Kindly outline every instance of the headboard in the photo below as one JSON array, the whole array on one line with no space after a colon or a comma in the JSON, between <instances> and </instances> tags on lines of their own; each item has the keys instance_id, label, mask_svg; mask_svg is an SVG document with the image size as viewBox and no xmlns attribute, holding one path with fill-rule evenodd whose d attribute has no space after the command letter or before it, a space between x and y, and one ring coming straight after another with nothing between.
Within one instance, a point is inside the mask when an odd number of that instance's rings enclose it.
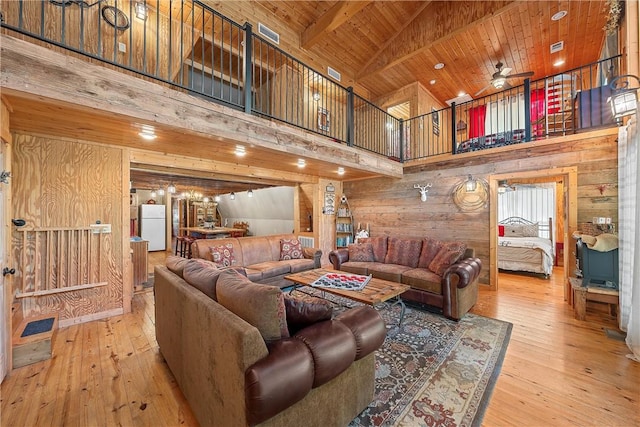
<instances>
[{"instance_id":1,"label":"headboard","mask_svg":"<svg viewBox=\"0 0 640 427\"><path fill-rule=\"evenodd\" d=\"M548 238L546 239L552 240L553 224L553 219L549 218L547 223L538 223L538 233L539 237ZM521 217L509 217L499 222L499 225L532 225L536 223Z\"/></svg>"}]
</instances>

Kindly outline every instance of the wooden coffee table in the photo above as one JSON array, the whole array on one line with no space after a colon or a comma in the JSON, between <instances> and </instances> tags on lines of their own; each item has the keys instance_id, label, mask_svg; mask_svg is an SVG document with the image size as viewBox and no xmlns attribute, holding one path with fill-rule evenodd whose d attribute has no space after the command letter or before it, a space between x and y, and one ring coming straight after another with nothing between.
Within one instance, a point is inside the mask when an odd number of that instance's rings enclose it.
<instances>
[{"instance_id":1,"label":"wooden coffee table","mask_svg":"<svg viewBox=\"0 0 640 427\"><path fill-rule=\"evenodd\" d=\"M359 291L345 290L334 288L316 287L316 289L332 294L340 296L362 303L374 306L392 298L396 298L395 304L401 305L401 311L398 325L401 325L405 310L405 305L400 295L411 288L407 285L376 278L372 278L363 289ZM340 271L324 269L321 268L288 275L284 278L298 285L309 286L316 280L328 273L338 273ZM349 274L347 272L342 273Z\"/></svg>"}]
</instances>

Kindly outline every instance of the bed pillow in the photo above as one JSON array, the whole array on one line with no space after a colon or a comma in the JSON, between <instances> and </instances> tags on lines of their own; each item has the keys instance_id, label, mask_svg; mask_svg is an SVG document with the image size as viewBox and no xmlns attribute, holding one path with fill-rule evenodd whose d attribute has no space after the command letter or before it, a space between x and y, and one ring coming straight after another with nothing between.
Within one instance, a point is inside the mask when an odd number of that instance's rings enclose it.
<instances>
[{"instance_id":1,"label":"bed pillow","mask_svg":"<svg viewBox=\"0 0 640 427\"><path fill-rule=\"evenodd\" d=\"M505 233L505 226L503 225L499 225L498 228L499 237L504 237Z\"/></svg>"},{"instance_id":2,"label":"bed pillow","mask_svg":"<svg viewBox=\"0 0 640 427\"><path fill-rule=\"evenodd\" d=\"M522 225L522 229L523 237L538 237L539 235L539 226L538 222L533 224Z\"/></svg>"},{"instance_id":3,"label":"bed pillow","mask_svg":"<svg viewBox=\"0 0 640 427\"><path fill-rule=\"evenodd\" d=\"M525 237L524 234L522 225L505 225L504 228L504 237Z\"/></svg>"},{"instance_id":4,"label":"bed pillow","mask_svg":"<svg viewBox=\"0 0 640 427\"><path fill-rule=\"evenodd\" d=\"M358 262L374 262L374 258L373 245L370 243L359 243L357 244L352 244L348 245L349 261Z\"/></svg>"},{"instance_id":5,"label":"bed pillow","mask_svg":"<svg viewBox=\"0 0 640 427\"><path fill-rule=\"evenodd\" d=\"M301 244L298 239L294 238L288 239L280 239L280 260L303 259L303 253L302 249Z\"/></svg>"},{"instance_id":6,"label":"bed pillow","mask_svg":"<svg viewBox=\"0 0 640 427\"><path fill-rule=\"evenodd\" d=\"M209 251L212 257L213 262L219 267L227 267L235 265L235 259L233 245L232 243L228 243L223 245L217 246L213 246L209 247Z\"/></svg>"},{"instance_id":7,"label":"bed pillow","mask_svg":"<svg viewBox=\"0 0 640 427\"><path fill-rule=\"evenodd\" d=\"M286 313L283 293L279 287L275 286L254 283L231 268L220 272L216 287L216 294L218 302L223 306L245 321L258 329L266 343L290 336L286 322Z\"/></svg>"},{"instance_id":8,"label":"bed pillow","mask_svg":"<svg viewBox=\"0 0 640 427\"><path fill-rule=\"evenodd\" d=\"M449 242L444 244L429 266L429 270L438 275L438 276L442 276L446 269L460 259L465 253L467 245L461 242Z\"/></svg>"}]
</instances>

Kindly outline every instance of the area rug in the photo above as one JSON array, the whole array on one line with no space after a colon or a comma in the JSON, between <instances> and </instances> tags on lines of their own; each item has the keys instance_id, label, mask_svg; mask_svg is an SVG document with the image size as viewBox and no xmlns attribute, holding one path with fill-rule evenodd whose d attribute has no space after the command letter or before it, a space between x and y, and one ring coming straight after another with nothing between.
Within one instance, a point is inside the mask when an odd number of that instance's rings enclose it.
<instances>
[{"instance_id":1,"label":"area rug","mask_svg":"<svg viewBox=\"0 0 640 427\"><path fill-rule=\"evenodd\" d=\"M401 306L386 303L377 308L387 324L387 337L383 345L376 353L376 378L374 399L364 411L350 423L350 427L371 426L444 426L448 427L480 425L501 367L508 344L512 327L510 323L471 314L456 322L446 319L441 315L413 307L407 307L401 326L397 326ZM349 306L358 305L351 301L325 294L328 298L339 304Z\"/></svg>"}]
</instances>

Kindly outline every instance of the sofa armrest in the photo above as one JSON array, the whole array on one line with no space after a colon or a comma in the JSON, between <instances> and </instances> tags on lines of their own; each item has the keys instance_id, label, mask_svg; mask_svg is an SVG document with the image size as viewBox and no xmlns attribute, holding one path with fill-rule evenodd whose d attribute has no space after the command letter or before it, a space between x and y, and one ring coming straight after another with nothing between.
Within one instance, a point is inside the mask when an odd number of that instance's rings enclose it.
<instances>
[{"instance_id":1,"label":"sofa armrest","mask_svg":"<svg viewBox=\"0 0 640 427\"><path fill-rule=\"evenodd\" d=\"M480 258L465 258L450 266L443 274L442 281L442 287L444 302L443 313L446 317L458 320L460 319L459 309L459 305L463 296L467 299L466 304L472 306L475 302L477 298L477 282L482 265ZM475 295L466 295L465 292L473 292Z\"/></svg>"},{"instance_id":2,"label":"sofa armrest","mask_svg":"<svg viewBox=\"0 0 640 427\"><path fill-rule=\"evenodd\" d=\"M348 249L342 248L330 252L328 256L329 260L332 264L335 270L340 270L341 264L345 262L348 262L349 258L349 254Z\"/></svg>"},{"instance_id":3,"label":"sofa armrest","mask_svg":"<svg viewBox=\"0 0 640 427\"><path fill-rule=\"evenodd\" d=\"M311 259L313 259L315 268L320 268L321 266L321 262L322 250L318 248L311 248L305 247L307 248L302 248L303 250L303 254L304 258Z\"/></svg>"}]
</instances>

